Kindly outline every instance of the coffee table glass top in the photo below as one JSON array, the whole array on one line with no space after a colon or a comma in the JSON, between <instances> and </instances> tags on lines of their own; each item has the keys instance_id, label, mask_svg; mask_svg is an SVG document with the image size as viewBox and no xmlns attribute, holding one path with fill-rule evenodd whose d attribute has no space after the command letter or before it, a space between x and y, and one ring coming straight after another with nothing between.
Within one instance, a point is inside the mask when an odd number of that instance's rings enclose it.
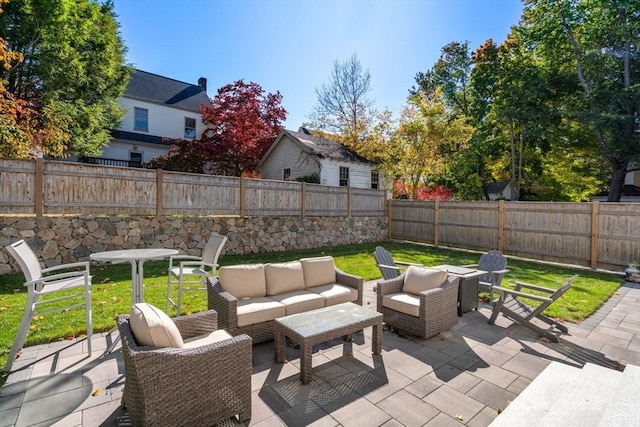
<instances>
[{"instance_id":1,"label":"coffee table glass top","mask_svg":"<svg viewBox=\"0 0 640 427\"><path fill-rule=\"evenodd\" d=\"M341 328L362 321L367 321L383 315L375 310L370 308L366 308L350 302L322 308L308 312L305 312L274 319L279 323L297 333L303 337L309 337L321 334Z\"/></svg>"},{"instance_id":2,"label":"coffee table glass top","mask_svg":"<svg viewBox=\"0 0 640 427\"><path fill-rule=\"evenodd\" d=\"M482 275L487 273L486 271L480 270L464 267L449 265L438 265L440 266L430 267L432 268L446 271L447 273L452 274L458 276L469 276Z\"/></svg>"}]
</instances>

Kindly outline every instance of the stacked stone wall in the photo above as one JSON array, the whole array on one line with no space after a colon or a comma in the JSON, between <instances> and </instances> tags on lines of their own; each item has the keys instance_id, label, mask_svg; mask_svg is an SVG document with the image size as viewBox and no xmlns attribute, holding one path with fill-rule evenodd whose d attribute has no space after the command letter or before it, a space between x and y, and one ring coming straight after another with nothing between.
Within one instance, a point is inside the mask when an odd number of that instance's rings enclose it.
<instances>
[{"instance_id":1,"label":"stacked stone wall","mask_svg":"<svg viewBox=\"0 0 640 427\"><path fill-rule=\"evenodd\" d=\"M91 253L108 250L142 248L175 248L188 255L200 255L210 234L214 232L229 237L222 254L237 255L253 253L296 250L380 241L387 237L387 217L181 217L108 216L0 217L0 249L20 239L25 239L46 267L86 260ZM8 252L2 250L0 254L0 274L21 271Z\"/></svg>"}]
</instances>

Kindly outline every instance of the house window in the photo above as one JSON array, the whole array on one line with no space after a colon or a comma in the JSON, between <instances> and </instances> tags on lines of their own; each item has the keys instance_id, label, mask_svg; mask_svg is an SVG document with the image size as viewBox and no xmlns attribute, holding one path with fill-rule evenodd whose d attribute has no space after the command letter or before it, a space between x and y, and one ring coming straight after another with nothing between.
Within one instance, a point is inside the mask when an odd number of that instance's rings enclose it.
<instances>
[{"instance_id":1,"label":"house window","mask_svg":"<svg viewBox=\"0 0 640 427\"><path fill-rule=\"evenodd\" d=\"M140 167L142 163L143 159L143 153L141 152L130 152L130 167Z\"/></svg>"},{"instance_id":2,"label":"house window","mask_svg":"<svg viewBox=\"0 0 640 427\"><path fill-rule=\"evenodd\" d=\"M184 136L185 138L194 139L196 138L196 119L187 117L185 117L185 125Z\"/></svg>"},{"instance_id":3,"label":"house window","mask_svg":"<svg viewBox=\"0 0 640 427\"><path fill-rule=\"evenodd\" d=\"M148 132L148 110L142 108L134 107L134 130L136 130Z\"/></svg>"},{"instance_id":4,"label":"house window","mask_svg":"<svg viewBox=\"0 0 640 427\"><path fill-rule=\"evenodd\" d=\"M379 189L379 172L375 170L372 170L371 173L371 189Z\"/></svg>"},{"instance_id":5,"label":"house window","mask_svg":"<svg viewBox=\"0 0 640 427\"><path fill-rule=\"evenodd\" d=\"M291 169L289 168L285 168L283 172L283 180L288 181L290 180L291 176Z\"/></svg>"},{"instance_id":6,"label":"house window","mask_svg":"<svg viewBox=\"0 0 640 427\"><path fill-rule=\"evenodd\" d=\"M339 176L339 185L342 186L349 186L349 168L347 167L340 167Z\"/></svg>"}]
</instances>

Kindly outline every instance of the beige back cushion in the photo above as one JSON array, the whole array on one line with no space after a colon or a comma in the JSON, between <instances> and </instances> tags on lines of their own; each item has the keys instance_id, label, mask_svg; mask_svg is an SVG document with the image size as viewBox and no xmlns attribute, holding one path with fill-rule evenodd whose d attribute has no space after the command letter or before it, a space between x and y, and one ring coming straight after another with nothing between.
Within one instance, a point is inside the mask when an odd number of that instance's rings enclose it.
<instances>
[{"instance_id":1,"label":"beige back cushion","mask_svg":"<svg viewBox=\"0 0 640 427\"><path fill-rule=\"evenodd\" d=\"M326 257L303 258L300 260L303 269L306 288L311 288L317 286L336 283L336 276L334 260L332 256L324 256Z\"/></svg>"},{"instance_id":2,"label":"beige back cushion","mask_svg":"<svg viewBox=\"0 0 640 427\"><path fill-rule=\"evenodd\" d=\"M409 266L405 273L404 282L402 292L413 294L418 294L423 291L435 288L441 286L447 278L447 274L445 271L434 269L415 266Z\"/></svg>"},{"instance_id":3,"label":"beige back cushion","mask_svg":"<svg viewBox=\"0 0 640 427\"><path fill-rule=\"evenodd\" d=\"M169 347L178 348L184 347L184 343L181 335L177 327L168 315L156 307L146 303L136 303L132 308L130 314L130 326L137 343L141 346Z\"/></svg>"},{"instance_id":4,"label":"beige back cushion","mask_svg":"<svg viewBox=\"0 0 640 427\"><path fill-rule=\"evenodd\" d=\"M271 263L265 265L265 273L267 285L267 295L276 295L305 289L304 277L302 267L300 261L292 261L294 262L280 263Z\"/></svg>"},{"instance_id":5,"label":"beige back cushion","mask_svg":"<svg viewBox=\"0 0 640 427\"><path fill-rule=\"evenodd\" d=\"M219 268L219 277L220 283L223 289L238 299L257 297L262 297L266 295L266 286L264 264L247 264L245 265L224 266Z\"/></svg>"}]
</instances>

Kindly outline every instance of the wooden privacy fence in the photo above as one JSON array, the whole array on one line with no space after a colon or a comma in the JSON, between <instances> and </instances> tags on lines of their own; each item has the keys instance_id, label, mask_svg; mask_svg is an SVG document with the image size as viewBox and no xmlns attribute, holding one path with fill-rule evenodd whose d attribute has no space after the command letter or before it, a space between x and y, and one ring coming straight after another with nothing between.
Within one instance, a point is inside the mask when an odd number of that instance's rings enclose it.
<instances>
[{"instance_id":1,"label":"wooden privacy fence","mask_svg":"<svg viewBox=\"0 0 640 427\"><path fill-rule=\"evenodd\" d=\"M485 251L497 249L507 254L533 259L586 266L592 268L619 270L631 263L640 261L640 203L610 203L504 202L451 202L394 200L389 202L389 238L417 241L436 245Z\"/></svg>"},{"instance_id":2,"label":"wooden privacy fence","mask_svg":"<svg viewBox=\"0 0 640 427\"><path fill-rule=\"evenodd\" d=\"M385 216L385 191L344 187L335 187L304 183L170 172L166 171L92 165L80 163L36 160L18 160L0 159L0 214L6 215L23 214L38 216L68 214L82 214L171 215L270 216Z\"/></svg>"}]
</instances>

